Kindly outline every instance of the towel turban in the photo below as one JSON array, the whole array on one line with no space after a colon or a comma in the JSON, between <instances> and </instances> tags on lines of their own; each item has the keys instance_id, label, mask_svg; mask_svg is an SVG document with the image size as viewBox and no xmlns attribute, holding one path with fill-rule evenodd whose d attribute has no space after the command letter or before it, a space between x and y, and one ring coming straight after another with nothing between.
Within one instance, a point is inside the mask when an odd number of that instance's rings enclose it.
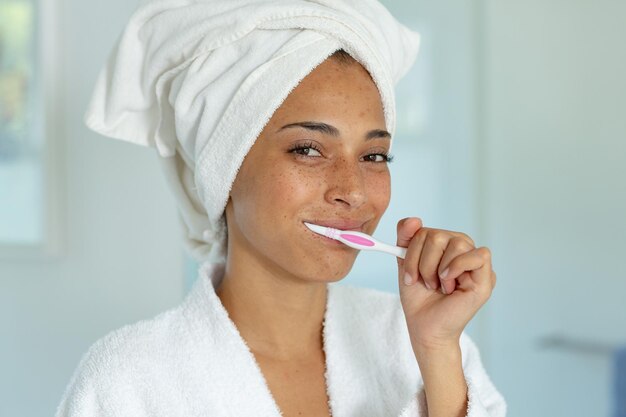
<instances>
[{"instance_id":1,"label":"towel turban","mask_svg":"<svg viewBox=\"0 0 626 417\"><path fill-rule=\"evenodd\" d=\"M418 54L420 35L397 21L382 4L375 0L149 0L140 3L116 42L98 77L84 119L87 126L102 135L156 148L168 184L176 199L183 227L185 247L197 261L223 261L226 256L226 226L224 212L232 184L245 156L272 115L288 95L308 73L339 49L345 50L369 72L380 93L387 130L393 135L395 130L395 85L409 70Z\"/></svg>"}]
</instances>

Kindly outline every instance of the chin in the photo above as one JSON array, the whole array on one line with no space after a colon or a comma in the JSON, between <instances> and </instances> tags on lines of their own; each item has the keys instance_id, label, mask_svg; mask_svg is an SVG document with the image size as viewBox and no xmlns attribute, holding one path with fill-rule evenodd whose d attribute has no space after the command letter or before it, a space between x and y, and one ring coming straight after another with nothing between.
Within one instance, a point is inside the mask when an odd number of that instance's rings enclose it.
<instances>
[{"instance_id":1,"label":"chin","mask_svg":"<svg viewBox=\"0 0 626 417\"><path fill-rule=\"evenodd\" d=\"M326 284L338 282L344 279L347 275L347 274L340 276L318 275L307 276L305 279L309 282L323 283Z\"/></svg>"},{"instance_id":2,"label":"chin","mask_svg":"<svg viewBox=\"0 0 626 417\"><path fill-rule=\"evenodd\" d=\"M340 281L348 275L352 268L355 258L348 262L348 256L344 256L340 261L339 259L333 260L332 255L327 257L312 257L308 259L313 259L312 264L308 267L306 271L297 271L297 274L302 276L309 281L330 283ZM323 261L318 261L315 259L320 259Z\"/></svg>"}]
</instances>

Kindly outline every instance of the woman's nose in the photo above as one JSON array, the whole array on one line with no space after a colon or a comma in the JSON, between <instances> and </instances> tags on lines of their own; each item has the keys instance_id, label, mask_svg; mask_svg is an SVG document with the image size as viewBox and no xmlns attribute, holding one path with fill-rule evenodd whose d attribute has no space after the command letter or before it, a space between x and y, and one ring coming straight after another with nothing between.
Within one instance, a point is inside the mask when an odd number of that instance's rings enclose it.
<instances>
[{"instance_id":1,"label":"woman's nose","mask_svg":"<svg viewBox=\"0 0 626 417\"><path fill-rule=\"evenodd\" d=\"M367 197L363 175L358 161L352 162L345 158L341 158L329 168L326 176L326 180L328 185L326 195L327 201L333 204L337 202L348 204L354 208L358 207L366 201Z\"/></svg>"}]
</instances>

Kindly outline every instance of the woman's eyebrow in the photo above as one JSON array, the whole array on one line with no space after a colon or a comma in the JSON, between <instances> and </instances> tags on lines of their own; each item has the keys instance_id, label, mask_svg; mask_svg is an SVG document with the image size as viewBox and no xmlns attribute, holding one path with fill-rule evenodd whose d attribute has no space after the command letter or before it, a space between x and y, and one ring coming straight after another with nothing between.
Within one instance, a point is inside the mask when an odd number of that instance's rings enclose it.
<instances>
[{"instance_id":1,"label":"woman's eyebrow","mask_svg":"<svg viewBox=\"0 0 626 417\"><path fill-rule=\"evenodd\" d=\"M277 133L287 128L300 127L311 130L321 132L321 133L335 137L340 137L340 131L336 127L322 122L308 121L303 122L297 122L288 124L282 127L275 132ZM388 131L379 129L375 129L368 132L365 136L365 140L369 140L377 138L387 139L391 139L391 135Z\"/></svg>"}]
</instances>

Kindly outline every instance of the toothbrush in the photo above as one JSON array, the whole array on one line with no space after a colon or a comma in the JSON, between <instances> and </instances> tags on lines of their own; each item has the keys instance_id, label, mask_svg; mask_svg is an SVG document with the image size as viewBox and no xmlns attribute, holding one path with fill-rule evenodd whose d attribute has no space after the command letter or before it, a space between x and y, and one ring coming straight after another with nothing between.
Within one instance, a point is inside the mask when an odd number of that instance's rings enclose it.
<instances>
[{"instance_id":1,"label":"toothbrush","mask_svg":"<svg viewBox=\"0 0 626 417\"><path fill-rule=\"evenodd\" d=\"M307 227L314 232L319 234L339 241L353 248L363 250L374 250L388 253L404 259L407 249L402 247L387 244L379 241L367 234L360 232L348 230L339 230L334 228L321 226L305 222L304 223Z\"/></svg>"}]
</instances>

